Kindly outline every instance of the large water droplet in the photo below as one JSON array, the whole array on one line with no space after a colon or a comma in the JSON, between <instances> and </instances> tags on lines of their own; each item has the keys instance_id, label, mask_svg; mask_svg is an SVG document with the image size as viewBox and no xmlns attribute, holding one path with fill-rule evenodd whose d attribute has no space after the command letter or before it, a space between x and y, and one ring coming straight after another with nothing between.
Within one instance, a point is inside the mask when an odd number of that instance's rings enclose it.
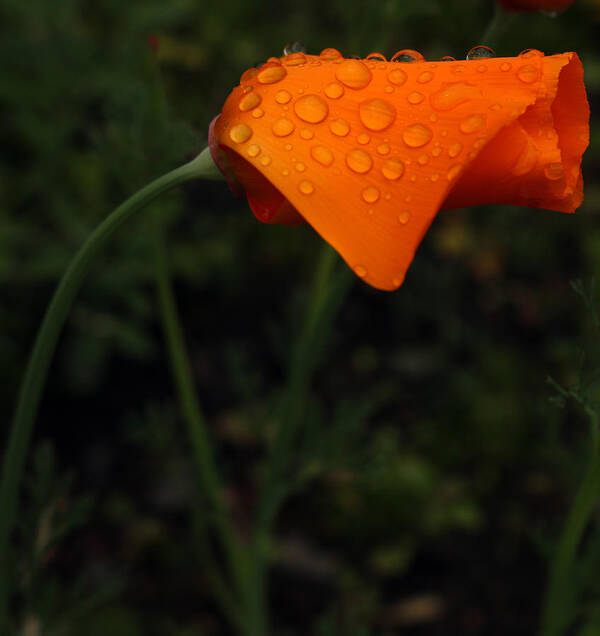
<instances>
[{"instance_id":1,"label":"large water droplet","mask_svg":"<svg viewBox=\"0 0 600 636\"><path fill-rule=\"evenodd\" d=\"M332 99L338 99L344 95L344 89L342 85L336 82L332 82L325 87L324 91L326 96Z\"/></svg>"},{"instance_id":2,"label":"large water droplet","mask_svg":"<svg viewBox=\"0 0 600 636\"><path fill-rule=\"evenodd\" d=\"M325 60L335 60L340 59L344 56L335 48L326 48L320 53L320 57Z\"/></svg>"},{"instance_id":3,"label":"large water droplet","mask_svg":"<svg viewBox=\"0 0 600 636\"><path fill-rule=\"evenodd\" d=\"M335 135L341 137L347 136L350 130L350 126L348 122L342 118L338 118L330 122L329 127L331 132Z\"/></svg>"},{"instance_id":4,"label":"large water droplet","mask_svg":"<svg viewBox=\"0 0 600 636\"><path fill-rule=\"evenodd\" d=\"M356 173L363 174L368 173L372 166L372 160L369 154L363 150L359 149L352 149L346 156L346 163L349 168Z\"/></svg>"},{"instance_id":5,"label":"large water droplet","mask_svg":"<svg viewBox=\"0 0 600 636\"><path fill-rule=\"evenodd\" d=\"M389 180L396 180L400 178L404 173L404 165L400 159L394 158L390 158L385 161L382 168L382 173L385 178Z\"/></svg>"},{"instance_id":6,"label":"large water droplet","mask_svg":"<svg viewBox=\"0 0 600 636\"><path fill-rule=\"evenodd\" d=\"M470 60L484 58L492 58L496 56L495 52L489 47L483 45L479 45L470 49L465 59Z\"/></svg>"},{"instance_id":7,"label":"large water droplet","mask_svg":"<svg viewBox=\"0 0 600 636\"><path fill-rule=\"evenodd\" d=\"M470 85L462 82L458 82L446 86L442 89L434 93L430 97L430 102L433 108L439 111L445 111L450 110L463 103L480 96L481 92L479 87Z\"/></svg>"},{"instance_id":8,"label":"large water droplet","mask_svg":"<svg viewBox=\"0 0 600 636\"><path fill-rule=\"evenodd\" d=\"M354 270L357 275L362 278L366 277L368 272L367 271L365 267L361 265L356 265L355 267L354 265Z\"/></svg>"},{"instance_id":9,"label":"large water droplet","mask_svg":"<svg viewBox=\"0 0 600 636\"><path fill-rule=\"evenodd\" d=\"M294 41L294 42L290 44L286 44L283 49L283 56L289 56L295 53L306 53L306 49L304 45L298 41Z\"/></svg>"},{"instance_id":10,"label":"large water droplet","mask_svg":"<svg viewBox=\"0 0 600 636\"><path fill-rule=\"evenodd\" d=\"M402 138L405 144L410 147L415 148L424 146L432 139L433 134L430 128L423 124L414 124L407 127L402 134Z\"/></svg>"},{"instance_id":11,"label":"large water droplet","mask_svg":"<svg viewBox=\"0 0 600 636\"><path fill-rule=\"evenodd\" d=\"M251 80L253 78L258 74L258 69L253 67L248 69L242 74L240 78L240 82L241 84Z\"/></svg>"},{"instance_id":12,"label":"large water droplet","mask_svg":"<svg viewBox=\"0 0 600 636\"><path fill-rule=\"evenodd\" d=\"M311 157L320 164L324 166L328 166L332 164L334 159L333 154L330 149L325 146L321 145L316 145L311 148Z\"/></svg>"},{"instance_id":13,"label":"large water droplet","mask_svg":"<svg viewBox=\"0 0 600 636\"><path fill-rule=\"evenodd\" d=\"M417 82L423 84L428 83L433 79L434 75L434 74L429 71L426 71L422 73L417 77Z\"/></svg>"},{"instance_id":14,"label":"large water droplet","mask_svg":"<svg viewBox=\"0 0 600 636\"><path fill-rule=\"evenodd\" d=\"M272 131L275 136L280 137L284 137L292 133L295 129L295 125L290 119L282 118L275 121L272 126Z\"/></svg>"},{"instance_id":15,"label":"large water droplet","mask_svg":"<svg viewBox=\"0 0 600 636\"><path fill-rule=\"evenodd\" d=\"M300 182L298 187L300 192L306 195L312 194L314 191L314 186L311 181L306 180L304 180Z\"/></svg>"},{"instance_id":16,"label":"large water droplet","mask_svg":"<svg viewBox=\"0 0 600 636\"><path fill-rule=\"evenodd\" d=\"M524 66L523 66L518 70L517 75L518 79L525 83L535 83L539 76L539 70L534 66L529 64Z\"/></svg>"},{"instance_id":17,"label":"large water droplet","mask_svg":"<svg viewBox=\"0 0 600 636\"><path fill-rule=\"evenodd\" d=\"M305 55L301 52L297 52L289 55L282 60L286 66L298 66L306 63L307 59Z\"/></svg>"},{"instance_id":18,"label":"large water droplet","mask_svg":"<svg viewBox=\"0 0 600 636\"><path fill-rule=\"evenodd\" d=\"M366 87L370 82L372 78L372 74L365 64L357 60L351 59L341 63L336 70L335 76L341 83L350 88L358 90Z\"/></svg>"},{"instance_id":19,"label":"large water droplet","mask_svg":"<svg viewBox=\"0 0 600 636\"><path fill-rule=\"evenodd\" d=\"M260 148L257 144L253 144L248 147L247 153L248 155L249 156L253 158L259 155L260 153Z\"/></svg>"},{"instance_id":20,"label":"large water droplet","mask_svg":"<svg viewBox=\"0 0 600 636\"><path fill-rule=\"evenodd\" d=\"M318 123L324 120L328 113L328 108L327 104L319 95L310 94L299 98L294 105L294 110L297 116L304 121L311 123Z\"/></svg>"},{"instance_id":21,"label":"large water droplet","mask_svg":"<svg viewBox=\"0 0 600 636\"><path fill-rule=\"evenodd\" d=\"M257 77L258 81L262 84L272 84L281 81L287 74L287 72L283 66L273 63L269 63L260 68Z\"/></svg>"},{"instance_id":22,"label":"large water droplet","mask_svg":"<svg viewBox=\"0 0 600 636\"><path fill-rule=\"evenodd\" d=\"M462 144L457 142L458 143L455 143L449 148L448 153L451 158L454 158L459 155L463 148Z\"/></svg>"},{"instance_id":23,"label":"large water droplet","mask_svg":"<svg viewBox=\"0 0 600 636\"><path fill-rule=\"evenodd\" d=\"M238 106L240 110L244 112L249 111L257 107L261 102L261 97L257 92L252 91L244 95L240 100Z\"/></svg>"},{"instance_id":24,"label":"large water droplet","mask_svg":"<svg viewBox=\"0 0 600 636\"><path fill-rule=\"evenodd\" d=\"M359 105L359 116L363 125L370 130L375 131L381 131L389 127L394 121L396 117L396 111L393 104L378 98L363 101Z\"/></svg>"},{"instance_id":25,"label":"large water droplet","mask_svg":"<svg viewBox=\"0 0 600 636\"><path fill-rule=\"evenodd\" d=\"M276 93L275 97L275 101L279 104L286 104L291 100L292 96L287 90L281 90Z\"/></svg>"},{"instance_id":26,"label":"large water droplet","mask_svg":"<svg viewBox=\"0 0 600 636\"><path fill-rule=\"evenodd\" d=\"M468 134L476 132L484 128L485 127L486 119L484 115L478 114L474 114L468 116L462 120L459 126L462 133Z\"/></svg>"},{"instance_id":27,"label":"large water droplet","mask_svg":"<svg viewBox=\"0 0 600 636\"><path fill-rule=\"evenodd\" d=\"M379 61L388 62L387 61L386 57L382 54L377 52L374 52L369 54L366 58L368 60L375 60Z\"/></svg>"},{"instance_id":28,"label":"large water droplet","mask_svg":"<svg viewBox=\"0 0 600 636\"><path fill-rule=\"evenodd\" d=\"M519 57L526 59L537 57L544 57L544 53L539 50L535 49L527 49L519 53Z\"/></svg>"},{"instance_id":29,"label":"large water droplet","mask_svg":"<svg viewBox=\"0 0 600 636\"><path fill-rule=\"evenodd\" d=\"M424 97L420 92L415 91L410 93L407 97L407 101L412 104L415 105L420 103L423 101Z\"/></svg>"},{"instance_id":30,"label":"large water droplet","mask_svg":"<svg viewBox=\"0 0 600 636\"><path fill-rule=\"evenodd\" d=\"M558 180L564 177L564 171L562 163L551 163L546 165L544 169L544 173L547 179L553 181Z\"/></svg>"},{"instance_id":31,"label":"large water droplet","mask_svg":"<svg viewBox=\"0 0 600 636\"><path fill-rule=\"evenodd\" d=\"M370 203L374 203L378 200L380 196L380 192L376 187L372 186L367 186L362 192L362 197L365 202Z\"/></svg>"},{"instance_id":32,"label":"large water droplet","mask_svg":"<svg viewBox=\"0 0 600 636\"><path fill-rule=\"evenodd\" d=\"M239 124L232 127L229 133L231 140L239 144L243 143L249 140L253 133L252 129L248 125L244 124Z\"/></svg>"},{"instance_id":33,"label":"large water droplet","mask_svg":"<svg viewBox=\"0 0 600 636\"><path fill-rule=\"evenodd\" d=\"M426 61L422 54L415 50L409 49L404 49L395 53L391 60L393 62L402 62L407 63L422 62Z\"/></svg>"}]
</instances>

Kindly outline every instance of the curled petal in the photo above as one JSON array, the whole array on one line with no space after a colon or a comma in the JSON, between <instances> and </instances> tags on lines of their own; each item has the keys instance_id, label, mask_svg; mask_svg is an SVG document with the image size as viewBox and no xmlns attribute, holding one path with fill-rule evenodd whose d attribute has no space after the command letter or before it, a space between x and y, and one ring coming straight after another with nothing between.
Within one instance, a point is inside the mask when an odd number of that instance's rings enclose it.
<instances>
[{"instance_id":1,"label":"curled petal","mask_svg":"<svg viewBox=\"0 0 600 636\"><path fill-rule=\"evenodd\" d=\"M401 285L419 243L439 209L490 203L514 204L573 212L582 201L581 157L587 145L589 113L581 64L575 52L545 57L541 55L438 63L421 61L403 65L373 58L364 60L307 56L307 64L286 66L271 62L252 73L243 74L240 86L233 90L213 127L211 147L226 171L245 191L252 210L262 222L296 224L307 220L366 282L381 289L394 289Z\"/></svg>"}]
</instances>

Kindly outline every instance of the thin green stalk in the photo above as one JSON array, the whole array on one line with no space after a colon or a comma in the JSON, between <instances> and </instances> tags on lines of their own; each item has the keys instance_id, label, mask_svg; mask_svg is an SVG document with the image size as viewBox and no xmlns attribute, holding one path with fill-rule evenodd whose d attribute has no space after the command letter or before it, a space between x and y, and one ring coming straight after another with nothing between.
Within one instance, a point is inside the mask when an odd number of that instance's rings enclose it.
<instances>
[{"instance_id":1,"label":"thin green stalk","mask_svg":"<svg viewBox=\"0 0 600 636\"><path fill-rule=\"evenodd\" d=\"M265 636L268 632L266 598L266 571L271 524L284 499L285 470L290 460L299 427L305 414L305 404L312 374L319 360L320 353L330 336L334 320L353 279L351 271L346 267L336 274L337 253L328 245L324 245L315 275L310 300L302 330L295 344L290 363L288 386L279 418L274 442L269 453L265 478L261 493L252 544L252 565L248 573L248 593L253 600L248 605L254 609L252 636Z\"/></svg>"},{"instance_id":2,"label":"thin green stalk","mask_svg":"<svg viewBox=\"0 0 600 636\"><path fill-rule=\"evenodd\" d=\"M567 519L551 566L550 576L543 607L541 636L559 636L565 633L573 616L573 604L575 600L575 587L573 577L573 565L581 539L600 495L600 451L597 444L594 445L585 476L580 486ZM593 431L598 429L598 413L588 410Z\"/></svg>"},{"instance_id":3,"label":"thin green stalk","mask_svg":"<svg viewBox=\"0 0 600 636\"><path fill-rule=\"evenodd\" d=\"M244 578L241 547L232 527L231 521L223 503L222 484L212 453L206 424L194 386L192 371L185 344L183 332L170 279L166 251L159 214L155 215L154 248L154 258L159 304L164 335L169 355L171 370L181 409L192 445L193 455L199 475L200 488L214 509L209 514L213 516L232 572L240 589L242 589ZM237 617L227 615L233 610L229 601L224 609L228 618L235 619L239 626L240 612L236 609ZM214 591L219 593L219 601L223 598L223 587L221 583ZM206 515L203 524L208 525Z\"/></svg>"},{"instance_id":4,"label":"thin green stalk","mask_svg":"<svg viewBox=\"0 0 600 636\"><path fill-rule=\"evenodd\" d=\"M8 619L9 579L9 559L10 537L14 524L23 470L36 416L48 371L59 337L74 299L93 260L114 233L136 212L162 193L182 183L195 178L215 178L217 174L207 148L192 161L160 177L136 193L110 214L89 237L77 253L62 278L53 296L38 332L22 382L7 443L0 486L0 633L5 633Z\"/></svg>"}]
</instances>

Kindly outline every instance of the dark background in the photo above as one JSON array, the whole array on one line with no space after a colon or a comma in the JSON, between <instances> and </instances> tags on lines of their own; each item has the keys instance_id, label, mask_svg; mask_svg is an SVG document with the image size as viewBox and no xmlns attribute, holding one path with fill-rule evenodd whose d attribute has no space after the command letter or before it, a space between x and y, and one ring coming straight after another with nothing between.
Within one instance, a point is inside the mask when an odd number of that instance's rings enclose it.
<instances>
[{"instance_id":1,"label":"dark background","mask_svg":"<svg viewBox=\"0 0 600 636\"><path fill-rule=\"evenodd\" d=\"M556 19L539 13L520 16L497 42L496 53L509 56L531 47L550 53L576 50L583 60L592 112L591 146L584 158L585 202L575 215L505 206L483 207L439 213L399 291L382 293L354 280L312 381L310 429L326 441L315 462L315 476L283 508L272 553L271 616L278 634L532 634L536 630L548 559L584 468L589 448L588 420L575 399L560 404L548 375L592 405L600 394L592 373L600 366L598 338L591 312L569 282L580 279L587 290L600 269L598 125L593 121L600 87L600 2L580 0ZM208 124L246 68L281 52L284 44L299 39L312 54L333 46L347 55L417 48L429 59L464 56L480 39L493 14L493 3L473 0L283 0L264 2L201 0L1 0L0 13L0 442L6 437L16 393L34 335L58 278L85 237L111 209L149 180L182 163L206 146ZM21 586L14 609L20 625L38 624L40 634L229 634L209 595L189 515L196 495L188 440L178 412L156 308L151 214L142 214L123 228L94 265L62 335L38 419L16 545ZM253 502L266 440L272 430L272 410L283 389L291 344L297 336L321 242L312 229L263 226L223 183L198 182L184 186L155 204L165 216L170 264L199 394L233 501L237 501L242 529ZM574 584L580 587L581 626L599 630L600 532L591 528ZM39 555L32 548L49 524L57 536ZM160 119L152 107L157 91L164 93L169 116Z\"/></svg>"}]
</instances>

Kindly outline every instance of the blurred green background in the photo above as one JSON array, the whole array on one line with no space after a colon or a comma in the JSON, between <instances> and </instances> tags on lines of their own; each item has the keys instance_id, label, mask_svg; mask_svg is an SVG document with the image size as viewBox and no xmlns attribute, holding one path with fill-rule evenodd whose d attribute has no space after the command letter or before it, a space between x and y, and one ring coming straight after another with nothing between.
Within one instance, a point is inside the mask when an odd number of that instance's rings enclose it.
<instances>
[{"instance_id":1,"label":"blurred green background","mask_svg":"<svg viewBox=\"0 0 600 636\"><path fill-rule=\"evenodd\" d=\"M276 634L530 635L535 632L549 555L582 474L589 446L587 418L577 400L562 401L547 380L549 375L591 406L600 396L594 373L600 366L599 340L592 313L569 283L580 278L586 289L600 273L600 129L593 119L600 90L600 1L580 0L556 19L539 13L520 16L496 44L497 55L514 55L529 47L551 53L576 50L583 60L592 112L592 143L584 158L585 202L575 215L500 206L442 212L427 235L400 291L384 294L355 279L311 385L310 416L296 465L310 476L282 510L272 551L270 605ZM479 41L494 13L491 0L283 0L262 2L202 0L0 0L0 416L2 445L33 336L59 277L86 236L109 211L146 182L190 158L206 145L208 125L246 68L281 52L285 44L299 39L312 54L333 46L347 55L417 48L429 59L462 56ZM190 515L197 496L189 446L174 397L156 308L151 214L143 214L123 228L93 268L71 314L51 370L30 458L15 551L19 588L13 611L24 634L219 635L230 633L211 600ZM252 512L265 444L273 429L273 408L282 391L291 345L297 335L321 241L311 229L264 226L220 183L197 182L165 196L156 205L165 214L169 257L196 381L241 532ZM574 585L581 593L580 634L600 634L600 531L591 529ZM163 92L169 114L163 118L154 108L156 94Z\"/></svg>"}]
</instances>

